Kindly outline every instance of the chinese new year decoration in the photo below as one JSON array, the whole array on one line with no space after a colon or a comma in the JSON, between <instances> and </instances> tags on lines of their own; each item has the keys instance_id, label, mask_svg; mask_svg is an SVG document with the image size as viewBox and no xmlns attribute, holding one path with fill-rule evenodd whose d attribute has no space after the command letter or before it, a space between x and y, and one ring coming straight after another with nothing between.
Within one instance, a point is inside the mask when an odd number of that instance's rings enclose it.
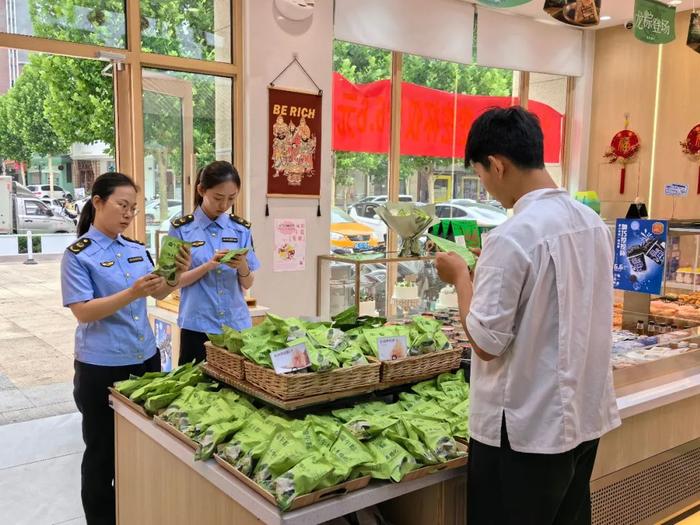
<instances>
[{"instance_id":1,"label":"chinese new year decoration","mask_svg":"<svg viewBox=\"0 0 700 525\"><path fill-rule=\"evenodd\" d=\"M629 119L626 115L625 129L616 133L611 142L609 150L605 153L604 157L608 159L611 164L618 163L622 164L620 175L620 194L624 194L625 188L626 167L629 163L633 162L640 148L640 143L639 136L634 132L628 129L629 125Z\"/></svg>"},{"instance_id":2,"label":"chinese new year decoration","mask_svg":"<svg viewBox=\"0 0 700 525\"><path fill-rule=\"evenodd\" d=\"M697 124L689 133L686 140L680 143L683 151L693 162L700 162L700 124ZM698 168L698 176L696 193L700 196L700 165Z\"/></svg>"}]
</instances>

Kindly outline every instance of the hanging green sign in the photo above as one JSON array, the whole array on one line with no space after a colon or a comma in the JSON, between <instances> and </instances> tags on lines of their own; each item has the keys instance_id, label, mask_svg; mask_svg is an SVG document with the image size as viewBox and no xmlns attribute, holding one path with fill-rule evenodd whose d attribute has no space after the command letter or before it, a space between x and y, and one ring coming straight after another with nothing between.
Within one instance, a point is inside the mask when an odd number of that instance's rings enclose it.
<instances>
[{"instance_id":1,"label":"hanging green sign","mask_svg":"<svg viewBox=\"0 0 700 525\"><path fill-rule=\"evenodd\" d=\"M636 38L643 42L653 44L663 44L671 42L675 39L675 22L676 8L665 4L656 0L635 0L634 23L634 33Z\"/></svg>"},{"instance_id":2,"label":"hanging green sign","mask_svg":"<svg viewBox=\"0 0 700 525\"><path fill-rule=\"evenodd\" d=\"M506 8L515 7L529 2L532 0L478 0L479 3L490 7L501 8Z\"/></svg>"},{"instance_id":3,"label":"hanging green sign","mask_svg":"<svg viewBox=\"0 0 700 525\"><path fill-rule=\"evenodd\" d=\"M691 15L688 36L687 41L687 45L696 52L700 53L700 13L694 12Z\"/></svg>"}]
</instances>

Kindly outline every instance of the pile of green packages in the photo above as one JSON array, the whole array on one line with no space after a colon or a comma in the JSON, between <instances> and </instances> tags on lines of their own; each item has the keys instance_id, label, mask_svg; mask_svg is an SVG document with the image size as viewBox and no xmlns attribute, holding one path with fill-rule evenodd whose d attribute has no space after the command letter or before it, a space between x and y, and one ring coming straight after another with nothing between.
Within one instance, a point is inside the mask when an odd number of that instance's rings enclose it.
<instances>
[{"instance_id":1,"label":"pile of green packages","mask_svg":"<svg viewBox=\"0 0 700 525\"><path fill-rule=\"evenodd\" d=\"M463 370L454 374L446 373L433 380L414 385L412 393L403 393L398 402L390 404L380 401L373 401L321 415L309 415L302 419L287 419L264 409L252 415L243 428L233 435L229 442L218 446L220 456L275 496L281 509L288 509L296 497L363 476L398 482L408 473L423 466L443 463L462 456L454 438L468 438L467 421L469 388L464 379Z\"/></svg>"},{"instance_id":2,"label":"pile of green packages","mask_svg":"<svg viewBox=\"0 0 700 525\"><path fill-rule=\"evenodd\" d=\"M140 405L150 414L154 414L159 410L167 406L177 398L185 387L198 384L205 380L200 366L189 363L177 368L169 373L161 372L146 373L143 377L135 377L116 383L115 388L118 392Z\"/></svg>"},{"instance_id":3,"label":"pile of green packages","mask_svg":"<svg viewBox=\"0 0 700 525\"><path fill-rule=\"evenodd\" d=\"M224 327L222 334L210 334L209 338L215 345L226 348L230 351L241 355L261 366L272 368L270 353L279 350L303 343L306 347L311 364L310 371L316 372L364 364L368 362L361 350L343 331L335 327L329 322L309 322L293 317L287 319L267 313L266 319L259 325L242 331L238 331L229 327Z\"/></svg>"},{"instance_id":4,"label":"pile of green packages","mask_svg":"<svg viewBox=\"0 0 700 525\"><path fill-rule=\"evenodd\" d=\"M358 327L350 330L346 333L352 340L354 344L358 345L364 354L379 358L379 350L378 346L380 338L387 337L398 337L405 336L408 344L409 354L412 356L451 349L451 346L447 337L442 330L442 325L439 321L420 316L414 316L410 323L403 325L384 326L375 328Z\"/></svg>"},{"instance_id":5,"label":"pile of green packages","mask_svg":"<svg viewBox=\"0 0 700 525\"><path fill-rule=\"evenodd\" d=\"M194 387L186 387L174 401L158 416L200 445L194 457L199 460L210 458L219 444L224 442L247 424L248 420L258 411L247 398L235 391L228 389L224 389L215 392L210 390L211 384L201 384Z\"/></svg>"},{"instance_id":6,"label":"pile of green packages","mask_svg":"<svg viewBox=\"0 0 700 525\"><path fill-rule=\"evenodd\" d=\"M353 307L334 317L332 322L308 322L295 317L284 318L268 314L263 324L241 331L224 326L222 334L209 334L209 339L216 345L243 356L261 366L272 368L270 353L302 343L306 346L311 363L310 371L316 372L368 363L366 356L379 357L378 342L380 338L390 336L405 336L409 347L409 355L417 355L450 349L450 344L439 321L419 316L414 317L410 323L403 325L385 326L386 318L358 317L357 308Z\"/></svg>"}]
</instances>

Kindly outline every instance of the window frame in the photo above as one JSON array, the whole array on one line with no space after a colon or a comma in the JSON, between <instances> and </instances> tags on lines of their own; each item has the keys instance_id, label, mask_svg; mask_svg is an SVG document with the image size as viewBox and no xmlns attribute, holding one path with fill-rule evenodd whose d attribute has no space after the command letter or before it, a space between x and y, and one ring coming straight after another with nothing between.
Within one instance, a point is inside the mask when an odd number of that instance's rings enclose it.
<instances>
[{"instance_id":1,"label":"window frame","mask_svg":"<svg viewBox=\"0 0 700 525\"><path fill-rule=\"evenodd\" d=\"M0 47L23 51L103 61L106 65L111 64L114 89L115 129L115 162L117 170L133 178L138 187L143 187L145 181L143 131L143 84L142 69L150 69L218 76L231 79L232 159L245 185L246 179L243 151L244 96L243 87L243 0L230 0L231 14L230 62L221 62L155 54L141 51L141 0L125 0L126 48L119 48L10 33L0 33ZM146 236L145 216L138 214L127 231L128 235L144 241ZM235 204L237 212L245 215L245 198L241 193ZM192 172L185 181L186 195L192 191L194 174ZM144 194L139 194L140 208L145 206Z\"/></svg>"}]
</instances>

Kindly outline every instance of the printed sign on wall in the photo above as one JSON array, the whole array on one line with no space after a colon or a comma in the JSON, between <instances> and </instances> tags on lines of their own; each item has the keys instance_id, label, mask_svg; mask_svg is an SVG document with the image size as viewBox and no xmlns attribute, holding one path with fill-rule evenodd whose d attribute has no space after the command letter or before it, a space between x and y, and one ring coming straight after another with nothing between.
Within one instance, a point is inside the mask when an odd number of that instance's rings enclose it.
<instances>
[{"instance_id":1,"label":"printed sign on wall","mask_svg":"<svg viewBox=\"0 0 700 525\"><path fill-rule=\"evenodd\" d=\"M618 219L616 223L615 250L613 277L615 289L651 294L660 294L663 279L668 226L666 221L631 219Z\"/></svg>"}]
</instances>

